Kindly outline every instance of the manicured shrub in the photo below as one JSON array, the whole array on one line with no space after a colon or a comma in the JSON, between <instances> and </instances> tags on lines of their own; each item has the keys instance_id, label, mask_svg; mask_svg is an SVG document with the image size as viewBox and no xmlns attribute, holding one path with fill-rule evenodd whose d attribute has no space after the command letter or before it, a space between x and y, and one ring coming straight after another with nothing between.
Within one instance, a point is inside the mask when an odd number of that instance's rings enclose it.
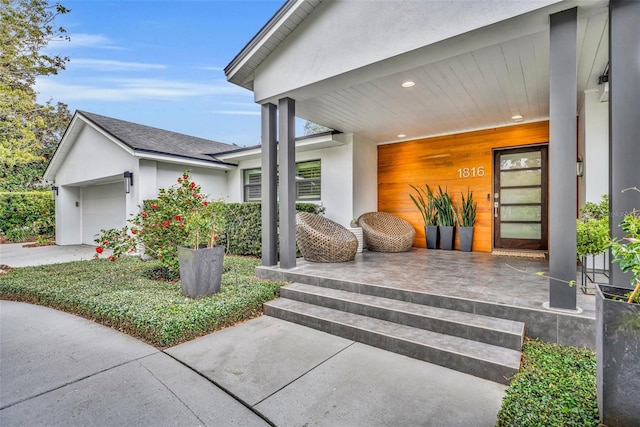
<instances>
[{"instance_id":1,"label":"manicured shrub","mask_svg":"<svg viewBox=\"0 0 640 427\"><path fill-rule=\"evenodd\" d=\"M29 192L22 192L0 193L0 233L6 233L8 240L22 241L28 237L38 235L53 234L55 231L55 205L51 191L31 191Z\"/></svg>"},{"instance_id":2,"label":"manicured shrub","mask_svg":"<svg viewBox=\"0 0 640 427\"><path fill-rule=\"evenodd\" d=\"M0 275L0 298L35 303L77 314L144 340L158 347L172 346L261 314L263 303L278 296L282 283L258 279L254 274L255 268L261 261L256 258L225 256L221 291L215 295L192 299L183 297L179 282L156 281L147 278L145 273L161 266L157 260L142 262L138 257L124 257L117 264L104 260L75 262L34 267L18 268L7 274Z\"/></svg>"},{"instance_id":3,"label":"manicured shrub","mask_svg":"<svg viewBox=\"0 0 640 427\"><path fill-rule=\"evenodd\" d=\"M591 350L545 343L538 341L526 341L523 350L523 365L513 380L503 400L497 423L497 427L553 427L570 426L581 427L598 426L599 420L596 397L596 356Z\"/></svg>"}]
</instances>

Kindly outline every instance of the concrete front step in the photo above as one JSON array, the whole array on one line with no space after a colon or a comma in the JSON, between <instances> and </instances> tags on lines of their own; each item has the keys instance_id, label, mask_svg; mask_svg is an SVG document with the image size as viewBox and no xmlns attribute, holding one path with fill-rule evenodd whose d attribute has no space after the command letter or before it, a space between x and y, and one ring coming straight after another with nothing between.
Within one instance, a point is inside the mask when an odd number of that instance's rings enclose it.
<instances>
[{"instance_id":1,"label":"concrete front step","mask_svg":"<svg viewBox=\"0 0 640 427\"><path fill-rule=\"evenodd\" d=\"M299 283L295 283L281 288L281 297L365 316L440 333L490 344L515 350L521 350L524 336L524 323L419 304L398 300Z\"/></svg>"},{"instance_id":2,"label":"concrete front step","mask_svg":"<svg viewBox=\"0 0 640 427\"><path fill-rule=\"evenodd\" d=\"M467 339L435 332L361 315L284 298L280 298L264 304L264 314L289 321L383 349L442 366L500 383L508 384L510 378L518 371L520 363L520 355L519 351Z\"/></svg>"}]
</instances>

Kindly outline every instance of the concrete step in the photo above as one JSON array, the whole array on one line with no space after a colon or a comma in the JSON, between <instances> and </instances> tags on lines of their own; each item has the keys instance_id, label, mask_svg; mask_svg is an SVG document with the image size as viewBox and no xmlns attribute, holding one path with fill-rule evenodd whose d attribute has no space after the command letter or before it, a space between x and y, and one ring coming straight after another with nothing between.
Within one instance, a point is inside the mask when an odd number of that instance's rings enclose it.
<instances>
[{"instance_id":1,"label":"concrete step","mask_svg":"<svg viewBox=\"0 0 640 427\"><path fill-rule=\"evenodd\" d=\"M510 378L518 371L520 363L520 355L519 351L467 339L435 332L361 315L284 298L280 298L264 304L264 314L299 324L410 357L432 363L499 383L508 384Z\"/></svg>"},{"instance_id":2,"label":"concrete step","mask_svg":"<svg viewBox=\"0 0 640 427\"><path fill-rule=\"evenodd\" d=\"M525 324L521 322L491 317L398 300L299 283L294 283L281 288L281 297L365 316L440 333L508 348L515 350L521 350L523 341Z\"/></svg>"}]
</instances>

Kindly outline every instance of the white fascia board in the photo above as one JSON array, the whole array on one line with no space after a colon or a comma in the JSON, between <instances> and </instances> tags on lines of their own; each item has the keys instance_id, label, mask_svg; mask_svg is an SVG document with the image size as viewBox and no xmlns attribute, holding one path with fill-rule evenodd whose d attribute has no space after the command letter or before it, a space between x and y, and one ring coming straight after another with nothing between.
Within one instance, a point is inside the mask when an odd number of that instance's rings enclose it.
<instances>
[{"instance_id":1,"label":"white fascia board","mask_svg":"<svg viewBox=\"0 0 640 427\"><path fill-rule=\"evenodd\" d=\"M43 179L50 181L54 180L57 172L63 163L66 156L73 146L82 130L86 126L90 126L107 139L131 155L134 155L134 151L128 146L99 127L84 117L80 113L76 113L67 131L63 137L61 142L43 176Z\"/></svg>"},{"instance_id":2,"label":"white fascia board","mask_svg":"<svg viewBox=\"0 0 640 427\"><path fill-rule=\"evenodd\" d=\"M296 152L301 152L333 147L347 144L346 135L344 134L326 134L313 137L306 137L302 139L296 140L295 144ZM236 152L216 155L217 158L223 161L238 161L260 158L261 154L261 147L257 147Z\"/></svg>"},{"instance_id":3,"label":"white fascia board","mask_svg":"<svg viewBox=\"0 0 640 427\"><path fill-rule=\"evenodd\" d=\"M140 152L136 152L132 155L140 159L151 160L167 163L206 168L218 170L233 170L237 169L237 165L223 164L196 159L182 158L170 155L157 153Z\"/></svg>"},{"instance_id":4,"label":"white fascia board","mask_svg":"<svg viewBox=\"0 0 640 427\"><path fill-rule=\"evenodd\" d=\"M229 70L227 74L227 80L232 81L235 74L245 66L245 65L283 25L290 17L306 0L287 0L289 1L282 6L285 8L279 18L267 23L263 33L258 39L250 41L246 51L241 51L237 61Z\"/></svg>"}]
</instances>

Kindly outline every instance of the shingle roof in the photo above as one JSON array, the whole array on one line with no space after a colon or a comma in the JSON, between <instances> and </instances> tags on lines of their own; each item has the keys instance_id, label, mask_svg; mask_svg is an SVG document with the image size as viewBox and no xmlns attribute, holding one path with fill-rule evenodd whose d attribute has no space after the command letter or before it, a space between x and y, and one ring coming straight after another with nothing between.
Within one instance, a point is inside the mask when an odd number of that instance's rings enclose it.
<instances>
[{"instance_id":1,"label":"shingle roof","mask_svg":"<svg viewBox=\"0 0 640 427\"><path fill-rule=\"evenodd\" d=\"M134 123L83 111L78 111L78 113L114 137L134 150L206 160L216 162L215 154L237 149L238 146L205 139Z\"/></svg>"}]
</instances>

